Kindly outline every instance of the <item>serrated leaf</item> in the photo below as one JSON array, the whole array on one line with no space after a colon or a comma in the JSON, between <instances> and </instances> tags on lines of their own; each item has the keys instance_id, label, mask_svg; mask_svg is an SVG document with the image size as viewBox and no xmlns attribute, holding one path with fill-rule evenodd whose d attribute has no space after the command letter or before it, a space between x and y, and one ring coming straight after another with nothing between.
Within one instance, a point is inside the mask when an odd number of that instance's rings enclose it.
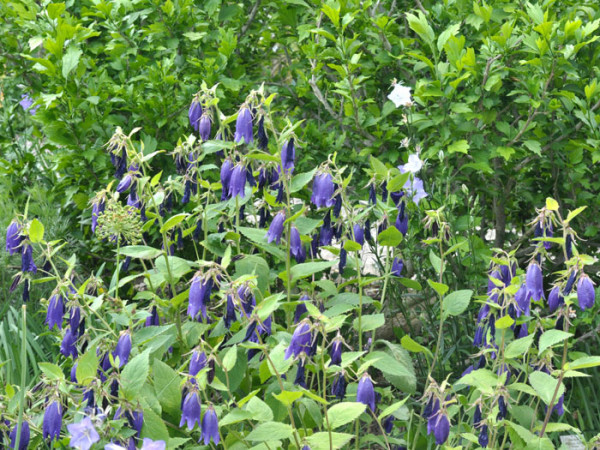
<instances>
[{"instance_id":1,"label":"serrated leaf","mask_svg":"<svg viewBox=\"0 0 600 450\"><path fill-rule=\"evenodd\" d=\"M468 307L473 294L473 290L460 290L451 293L444 297L443 304L443 317L446 318L450 315L455 316L462 314Z\"/></svg>"},{"instance_id":2,"label":"serrated leaf","mask_svg":"<svg viewBox=\"0 0 600 450\"><path fill-rule=\"evenodd\" d=\"M574 335L571 333L565 332L561 330L552 329L543 333L539 341L539 350L538 354L540 354L548 348L569 338Z\"/></svg>"},{"instance_id":3,"label":"serrated leaf","mask_svg":"<svg viewBox=\"0 0 600 450\"><path fill-rule=\"evenodd\" d=\"M82 51L76 47L70 46L67 50L63 57L62 62L62 74L64 78L67 78L69 74L73 69L77 67L80 58L82 54Z\"/></svg>"},{"instance_id":4,"label":"serrated leaf","mask_svg":"<svg viewBox=\"0 0 600 450\"><path fill-rule=\"evenodd\" d=\"M329 408L327 412L330 426L332 430L355 420L365 411L366 405L362 403L352 402L341 402Z\"/></svg>"},{"instance_id":5,"label":"serrated leaf","mask_svg":"<svg viewBox=\"0 0 600 450\"><path fill-rule=\"evenodd\" d=\"M131 359L125 366L121 375L121 392L126 399L133 401L142 389L145 383L149 373L149 357L150 351L149 349Z\"/></svg>"},{"instance_id":6,"label":"serrated leaf","mask_svg":"<svg viewBox=\"0 0 600 450\"><path fill-rule=\"evenodd\" d=\"M35 217L31 222L29 226L29 238L32 243L38 243L42 241L44 236L44 227L42 223Z\"/></svg>"},{"instance_id":7,"label":"serrated leaf","mask_svg":"<svg viewBox=\"0 0 600 450\"><path fill-rule=\"evenodd\" d=\"M534 371L529 376L529 381L531 385L545 404L549 405L554 395L558 383L557 379L541 371ZM561 381L554 403L558 400L565 390L563 383Z\"/></svg>"},{"instance_id":8,"label":"serrated leaf","mask_svg":"<svg viewBox=\"0 0 600 450\"><path fill-rule=\"evenodd\" d=\"M395 247L399 245L402 241L403 237L402 233L394 226L392 225L385 230L378 234L377 239L378 243L383 246L388 246Z\"/></svg>"},{"instance_id":9,"label":"serrated leaf","mask_svg":"<svg viewBox=\"0 0 600 450\"><path fill-rule=\"evenodd\" d=\"M527 352L533 341L535 334L531 334L527 336L513 341L509 343L505 350L505 358L515 358L523 355Z\"/></svg>"}]
</instances>

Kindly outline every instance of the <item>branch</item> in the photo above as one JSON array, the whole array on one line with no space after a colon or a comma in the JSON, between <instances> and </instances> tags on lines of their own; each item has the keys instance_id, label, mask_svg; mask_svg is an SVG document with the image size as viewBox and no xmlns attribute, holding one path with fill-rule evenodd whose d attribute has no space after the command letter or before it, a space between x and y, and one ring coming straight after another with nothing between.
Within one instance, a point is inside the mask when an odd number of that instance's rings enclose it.
<instances>
[{"instance_id":1,"label":"branch","mask_svg":"<svg viewBox=\"0 0 600 450\"><path fill-rule=\"evenodd\" d=\"M256 1L251 11L247 21L246 22L242 28L238 36L238 42L243 37L250 27L256 15L261 2L261 0L256 0Z\"/></svg>"}]
</instances>

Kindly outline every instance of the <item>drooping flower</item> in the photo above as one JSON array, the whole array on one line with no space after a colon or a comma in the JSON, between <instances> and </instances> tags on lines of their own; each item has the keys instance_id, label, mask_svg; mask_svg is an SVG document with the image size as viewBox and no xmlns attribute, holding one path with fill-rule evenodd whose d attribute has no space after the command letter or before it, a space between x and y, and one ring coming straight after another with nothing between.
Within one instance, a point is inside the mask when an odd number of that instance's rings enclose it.
<instances>
[{"instance_id":1,"label":"drooping flower","mask_svg":"<svg viewBox=\"0 0 600 450\"><path fill-rule=\"evenodd\" d=\"M21 423L19 445L17 449L16 444L17 432L18 424L15 424L11 431L9 435L10 443L10 448L20 450L27 450L30 440L30 427L28 421L24 421Z\"/></svg>"},{"instance_id":2,"label":"drooping flower","mask_svg":"<svg viewBox=\"0 0 600 450\"><path fill-rule=\"evenodd\" d=\"M122 178L117 187L116 190L118 193L122 193L128 190L134 183L134 178L133 173L129 172Z\"/></svg>"},{"instance_id":3,"label":"drooping flower","mask_svg":"<svg viewBox=\"0 0 600 450\"><path fill-rule=\"evenodd\" d=\"M67 425L68 431L71 437L69 445L71 447L80 450L89 450L93 444L99 441L100 437L93 425L90 417L85 417L83 420L77 423Z\"/></svg>"},{"instance_id":4,"label":"drooping flower","mask_svg":"<svg viewBox=\"0 0 600 450\"><path fill-rule=\"evenodd\" d=\"M195 131L198 131L199 127L199 122L202 115L203 114L202 107L198 98L199 97L194 97L189 107L188 116L190 124Z\"/></svg>"},{"instance_id":5,"label":"drooping flower","mask_svg":"<svg viewBox=\"0 0 600 450\"><path fill-rule=\"evenodd\" d=\"M268 141L269 143L268 137L265 130L264 123L264 116L261 115L258 123L257 132L258 147L262 150L266 150L268 147Z\"/></svg>"},{"instance_id":6,"label":"drooping flower","mask_svg":"<svg viewBox=\"0 0 600 450\"><path fill-rule=\"evenodd\" d=\"M331 245L334 233L334 231L331 225L331 216L330 211L327 211L324 218L322 227L319 232L319 242L318 240L319 245L323 246L327 245Z\"/></svg>"},{"instance_id":7,"label":"drooping flower","mask_svg":"<svg viewBox=\"0 0 600 450\"><path fill-rule=\"evenodd\" d=\"M593 307L595 300L595 293L593 284L590 278L586 274L582 274L579 279L577 286L577 297L579 305L582 310Z\"/></svg>"},{"instance_id":8,"label":"drooping flower","mask_svg":"<svg viewBox=\"0 0 600 450\"><path fill-rule=\"evenodd\" d=\"M396 219L395 226L405 237L408 230L408 214L406 213L404 200L402 201L398 209L398 214Z\"/></svg>"},{"instance_id":9,"label":"drooping flower","mask_svg":"<svg viewBox=\"0 0 600 450\"><path fill-rule=\"evenodd\" d=\"M184 423L187 423L188 430L192 430L197 422L200 427L201 406L200 399L196 390L192 390L191 392L188 392L184 399L182 407L182 413L181 420L179 426L182 427Z\"/></svg>"},{"instance_id":10,"label":"drooping flower","mask_svg":"<svg viewBox=\"0 0 600 450\"><path fill-rule=\"evenodd\" d=\"M312 338L311 325L307 318L298 325L293 334L289 345L285 352L285 358L286 360L292 357L297 357L300 353L304 352L309 355L312 343Z\"/></svg>"},{"instance_id":11,"label":"drooping flower","mask_svg":"<svg viewBox=\"0 0 600 450\"><path fill-rule=\"evenodd\" d=\"M515 299L519 309L517 315L520 316L521 314L530 315L530 306L531 296L527 288L526 284L522 284L518 290L515 295Z\"/></svg>"},{"instance_id":12,"label":"drooping flower","mask_svg":"<svg viewBox=\"0 0 600 450\"><path fill-rule=\"evenodd\" d=\"M218 425L218 419L215 411L212 405L209 406L203 418L202 423L202 436L204 445L209 445L210 441L212 440L216 446L220 441L220 437Z\"/></svg>"},{"instance_id":13,"label":"drooping flower","mask_svg":"<svg viewBox=\"0 0 600 450\"><path fill-rule=\"evenodd\" d=\"M391 273L393 276L400 277L404 266L403 259L396 257L395 257L392 263Z\"/></svg>"},{"instance_id":14,"label":"drooping flower","mask_svg":"<svg viewBox=\"0 0 600 450\"><path fill-rule=\"evenodd\" d=\"M333 341L331 345L329 354L331 359L330 364L333 365L340 365L342 361L342 340L341 336L337 336Z\"/></svg>"},{"instance_id":15,"label":"drooping flower","mask_svg":"<svg viewBox=\"0 0 600 450\"><path fill-rule=\"evenodd\" d=\"M290 253L295 259L297 263L303 263L306 259L306 251L302 243L298 229L294 226L291 227L290 244Z\"/></svg>"},{"instance_id":16,"label":"drooping flower","mask_svg":"<svg viewBox=\"0 0 600 450\"><path fill-rule=\"evenodd\" d=\"M385 432L388 434L390 434L392 432L394 424L394 416L392 415L390 415L386 417L382 424Z\"/></svg>"},{"instance_id":17,"label":"drooping flower","mask_svg":"<svg viewBox=\"0 0 600 450\"><path fill-rule=\"evenodd\" d=\"M95 233L96 227L97 229L98 218L102 213L105 209L105 204L104 200L100 199L98 199L93 202L92 208L92 212L91 227L92 233Z\"/></svg>"},{"instance_id":18,"label":"drooping flower","mask_svg":"<svg viewBox=\"0 0 600 450\"><path fill-rule=\"evenodd\" d=\"M76 331L69 327L66 332L64 336L61 344L60 351L65 357L72 356L73 360L77 359L78 355L77 346L76 348L77 335Z\"/></svg>"},{"instance_id":19,"label":"drooping flower","mask_svg":"<svg viewBox=\"0 0 600 450\"><path fill-rule=\"evenodd\" d=\"M278 245L280 242L284 227L284 223L286 218L284 210L280 210L275 216L272 221L268 231L266 235L268 243L276 242Z\"/></svg>"},{"instance_id":20,"label":"drooping flower","mask_svg":"<svg viewBox=\"0 0 600 450\"><path fill-rule=\"evenodd\" d=\"M209 140L210 139L211 129L212 122L210 116L207 114L203 114L200 119L199 124L198 131L200 136L203 141Z\"/></svg>"},{"instance_id":21,"label":"drooping flower","mask_svg":"<svg viewBox=\"0 0 600 450\"><path fill-rule=\"evenodd\" d=\"M27 244L22 251L21 271L26 272L37 273L37 267L33 259L33 249L31 245Z\"/></svg>"},{"instance_id":22,"label":"drooping flower","mask_svg":"<svg viewBox=\"0 0 600 450\"><path fill-rule=\"evenodd\" d=\"M123 367L128 361L130 354L132 346L131 335L129 331L121 332L115 350L112 355L115 361L118 356L119 360L119 368Z\"/></svg>"},{"instance_id":23,"label":"drooping flower","mask_svg":"<svg viewBox=\"0 0 600 450\"><path fill-rule=\"evenodd\" d=\"M64 313L64 301L62 296L59 292L51 296L49 303L45 322L50 330L56 325L60 329L62 329L62 324Z\"/></svg>"},{"instance_id":24,"label":"drooping flower","mask_svg":"<svg viewBox=\"0 0 600 450\"><path fill-rule=\"evenodd\" d=\"M375 412L375 393L372 381L368 373L364 373L359 382L358 385L356 397L356 401L362 403L366 405L370 408L372 412Z\"/></svg>"},{"instance_id":25,"label":"drooping flower","mask_svg":"<svg viewBox=\"0 0 600 450\"><path fill-rule=\"evenodd\" d=\"M353 240L362 246L364 243L364 231L360 224L354 224L353 229L354 238Z\"/></svg>"},{"instance_id":26,"label":"drooping flower","mask_svg":"<svg viewBox=\"0 0 600 450\"><path fill-rule=\"evenodd\" d=\"M543 291L543 279L541 269L537 263L533 262L528 267L526 274L526 285L531 297L534 301L538 301L544 296Z\"/></svg>"},{"instance_id":27,"label":"drooping flower","mask_svg":"<svg viewBox=\"0 0 600 450\"><path fill-rule=\"evenodd\" d=\"M489 441L488 427L487 425L483 425L480 430L480 435L479 433L478 441L479 445L483 448L487 448Z\"/></svg>"},{"instance_id":28,"label":"drooping flower","mask_svg":"<svg viewBox=\"0 0 600 450\"><path fill-rule=\"evenodd\" d=\"M21 231L21 227L17 221L13 220L10 224L7 229L6 236L6 249L9 255L20 252L20 246L22 239L20 235Z\"/></svg>"},{"instance_id":29,"label":"drooping flower","mask_svg":"<svg viewBox=\"0 0 600 450\"><path fill-rule=\"evenodd\" d=\"M236 121L236 126L234 140L238 144L242 142L248 144L253 142L252 116L251 111L245 106L240 109Z\"/></svg>"},{"instance_id":30,"label":"drooping flower","mask_svg":"<svg viewBox=\"0 0 600 450\"><path fill-rule=\"evenodd\" d=\"M508 412L506 402L504 396L500 396L498 399L498 404L499 412L498 412L496 420L498 421L502 420L506 417Z\"/></svg>"},{"instance_id":31,"label":"drooping flower","mask_svg":"<svg viewBox=\"0 0 600 450\"><path fill-rule=\"evenodd\" d=\"M410 92L412 88L404 86L401 84L394 84L392 92L388 95L388 99L394 103L397 108L401 106L409 107L413 104Z\"/></svg>"},{"instance_id":32,"label":"drooping flower","mask_svg":"<svg viewBox=\"0 0 600 450\"><path fill-rule=\"evenodd\" d=\"M243 199L245 196L245 189L247 178L246 167L242 163L238 163L233 169L231 173L229 188L229 198L233 198L239 194Z\"/></svg>"},{"instance_id":33,"label":"drooping flower","mask_svg":"<svg viewBox=\"0 0 600 450\"><path fill-rule=\"evenodd\" d=\"M285 142L282 147L281 154L281 162L284 173L289 175L293 173L295 164L295 154L294 139L292 138Z\"/></svg>"},{"instance_id":34,"label":"drooping flower","mask_svg":"<svg viewBox=\"0 0 600 450\"><path fill-rule=\"evenodd\" d=\"M340 250L339 258L340 256L340 258L338 270L342 275L347 262L347 251L343 246Z\"/></svg>"},{"instance_id":35,"label":"drooping flower","mask_svg":"<svg viewBox=\"0 0 600 450\"><path fill-rule=\"evenodd\" d=\"M194 351L190 360L189 371L189 375L193 377L197 375L202 369L206 367L207 363L207 358L205 352L201 351L194 350Z\"/></svg>"},{"instance_id":36,"label":"drooping flower","mask_svg":"<svg viewBox=\"0 0 600 450\"><path fill-rule=\"evenodd\" d=\"M224 317L224 323L226 328L229 329L232 323L237 320L234 301L233 300L233 296L229 293L226 300L226 313Z\"/></svg>"},{"instance_id":37,"label":"drooping flower","mask_svg":"<svg viewBox=\"0 0 600 450\"><path fill-rule=\"evenodd\" d=\"M330 173L321 172L316 174L313 183L313 189L311 197L311 202L319 208L333 206L335 201L333 197L335 186L333 182L333 179Z\"/></svg>"},{"instance_id":38,"label":"drooping flower","mask_svg":"<svg viewBox=\"0 0 600 450\"><path fill-rule=\"evenodd\" d=\"M190 288L188 299L188 308L187 312L189 317L196 319L200 311L203 318L206 320L208 316L206 307L209 300L213 284L212 278L205 278L201 276L195 276L192 281Z\"/></svg>"},{"instance_id":39,"label":"drooping flower","mask_svg":"<svg viewBox=\"0 0 600 450\"><path fill-rule=\"evenodd\" d=\"M345 379L344 371L342 369L335 377L332 386L331 393L338 399L342 401L345 399L347 383Z\"/></svg>"},{"instance_id":40,"label":"drooping flower","mask_svg":"<svg viewBox=\"0 0 600 450\"><path fill-rule=\"evenodd\" d=\"M230 195L229 193L230 189L230 182L232 174L234 167L232 160L228 158L223 161L220 172L220 177L222 189L221 201L228 199Z\"/></svg>"},{"instance_id":41,"label":"drooping flower","mask_svg":"<svg viewBox=\"0 0 600 450\"><path fill-rule=\"evenodd\" d=\"M560 292L560 288L559 286L555 286L551 291L548 297L548 303L550 310L550 312L554 312L563 302L564 304L564 299L561 294Z\"/></svg>"},{"instance_id":42,"label":"drooping flower","mask_svg":"<svg viewBox=\"0 0 600 450\"><path fill-rule=\"evenodd\" d=\"M374 205L377 203L376 190L375 185L376 184L372 183L369 188L369 202Z\"/></svg>"},{"instance_id":43,"label":"drooping flower","mask_svg":"<svg viewBox=\"0 0 600 450\"><path fill-rule=\"evenodd\" d=\"M450 425L449 420L446 414L438 410L438 413L428 419L428 434L433 433L437 445L441 445L447 440L449 433Z\"/></svg>"}]
</instances>

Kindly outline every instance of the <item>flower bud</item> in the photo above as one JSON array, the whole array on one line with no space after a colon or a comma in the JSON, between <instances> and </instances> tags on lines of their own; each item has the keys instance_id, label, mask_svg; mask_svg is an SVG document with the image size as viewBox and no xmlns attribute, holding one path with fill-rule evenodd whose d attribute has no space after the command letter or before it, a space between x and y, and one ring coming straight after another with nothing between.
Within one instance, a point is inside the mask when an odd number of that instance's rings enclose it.
<instances>
[{"instance_id":1,"label":"flower bud","mask_svg":"<svg viewBox=\"0 0 600 450\"><path fill-rule=\"evenodd\" d=\"M286 218L284 210L280 210L273 219L270 226L266 236L268 244L274 241L279 245L281 238L283 232L285 219Z\"/></svg>"},{"instance_id":2,"label":"flower bud","mask_svg":"<svg viewBox=\"0 0 600 450\"><path fill-rule=\"evenodd\" d=\"M240 109L236 121L236 126L234 140L238 144L243 142L247 144L252 143L253 141L252 115L249 109L245 106Z\"/></svg>"},{"instance_id":3,"label":"flower bud","mask_svg":"<svg viewBox=\"0 0 600 450\"><path fill-rule=\"evenodd\" d=\"M593 284L589 277L585 274L582 274L579 279L577 286L577 297L579 305L582 310L593 307L595 300L595 293Z\"/></svg>"},{"instance_id":4,"label":"flower bud","mask_svg":"<svg viewBox=\"0 0 600 450\"><path fill-rule=\"evenodd\" d=\"M361 378L358 384L357 392L356 397L356 401L362 403L366 405L370 408L372 412L375 412L375 394L373 384L371 379L367 372Z\"/></svg>"}]
</instances>

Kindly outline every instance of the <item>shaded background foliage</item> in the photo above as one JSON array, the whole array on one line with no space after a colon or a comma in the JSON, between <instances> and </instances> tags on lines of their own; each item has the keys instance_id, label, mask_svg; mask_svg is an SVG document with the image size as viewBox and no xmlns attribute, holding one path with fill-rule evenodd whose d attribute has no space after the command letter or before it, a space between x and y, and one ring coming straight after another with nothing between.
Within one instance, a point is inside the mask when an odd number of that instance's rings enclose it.
<instances>
[{"instance_id":1,"label":"shaded background foliage","mask_svg":"<svg viewBox=\"0 0 600 450\"><path fill-rule=\"evenodd\" d=\"M401 143L408 137L411 150L418 146L427 164L423 175L429 195L427 209L445 205L450 221L465 243L450 261L456 285L485 286L482 275L490 252L484 236L493 229L493 247L522 245L534 208L551 195L565 208L588 207L579 220L583 225L581 251L593 255L600 244L597 221L600 188L597 113L600 101L597 85L600 13L596 2L551 1L531 3L500 1L409 2L383 1L318 2L309 0L236 2L226 1L81 1L62 2L6 1L0 7L2 88L0 179L1 224L4 228L20 205L30 198L32 214L43 216L48 235L67 240L82 261L103 261L107 256L98 244L85 245L90 237L88 204L92 194L112 180L112 169L103 147L117 125L127 131L139 126L146 150L173 148L187 124L186 109L202 81L211 86L217 83L221 109L234 111L250 90L264 84L268 92L276 93L280 120L304 121L299 167L309 168L337 150L341 163L352 163L361 175L350 189L361 191L366 187L369 154L395 166L405 161L408 153ZM448 340L454 365L462 368L473 324L455 322ZM399 110L386 98L394 78L413 88L415 106ZM23 94L30 94L40 108L31 116L17 104ZM413 273L432 271L428 261L411 260L408 269ZM432 323L424 322L422 334L434 336L434 313L423 307ZM2 272L4 293L11 276Z\"/></svg>"}]
</instances>

